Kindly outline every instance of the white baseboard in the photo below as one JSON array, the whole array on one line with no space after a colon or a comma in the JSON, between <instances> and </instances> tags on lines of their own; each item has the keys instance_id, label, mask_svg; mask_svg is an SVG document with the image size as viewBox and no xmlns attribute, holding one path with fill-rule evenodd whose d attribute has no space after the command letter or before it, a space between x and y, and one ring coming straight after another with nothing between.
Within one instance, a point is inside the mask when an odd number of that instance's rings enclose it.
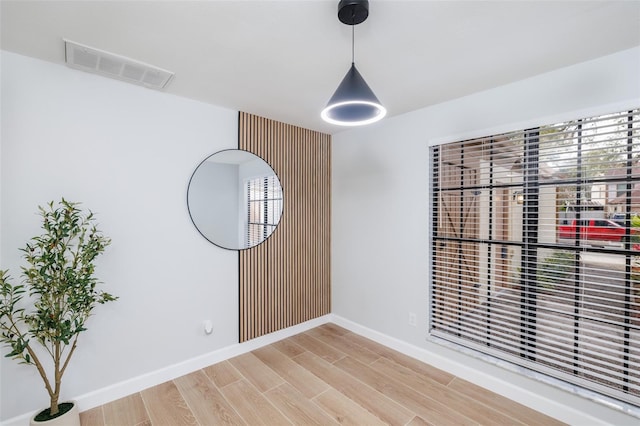
<instances>
[{"instance_id":1,"label":"white baseboard","mask_svg":"<svg viewBox=\"0 0 640 426\"><path fill-rule=\"evenodd\" d=\"M220 362L251 351L303 332L331 321L332 315L328 314L324 316L281 330L251 340L247 342L235 344L143 375L82 395L72 399L76 401L81 412L116 400L154 386ZM33 413L28 413L3 421L1 426L23 426L28 424Z\"/></svg>"}]
</instances>

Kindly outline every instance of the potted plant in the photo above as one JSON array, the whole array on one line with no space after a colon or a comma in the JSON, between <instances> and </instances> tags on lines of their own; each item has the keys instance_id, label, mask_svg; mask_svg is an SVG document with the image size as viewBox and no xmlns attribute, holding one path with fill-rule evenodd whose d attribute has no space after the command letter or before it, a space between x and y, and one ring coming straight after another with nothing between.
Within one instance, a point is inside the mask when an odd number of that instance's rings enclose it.
<instances>
[{"instance_id":1,"label":"potted plant","mask_svg":"<svg viewBox=\"0 0 640 426\"><path fill-rule=\"evenodd\" d=\"M64 420L64 424L79 424L79 414L74 402L60 403L61 380L77 347L78 337L85 330L86 322L96 305L116 300L112 295L97 289L98 281L94 274L94 261L110 242L96 227L93 213L80 210L77 203L69 202L63 198L56 207L52 201L45 208L39 207L44 233L31 239L21 251L28 265L22 268L23 284L11 284L7 270L0 270L0 341L10 349L6 356L35 367L43 381L50 400L50 406L32 417L32 424L36 424L60 421L61 416L73 416L76 420Z\"/></svg>"}]
</instances>

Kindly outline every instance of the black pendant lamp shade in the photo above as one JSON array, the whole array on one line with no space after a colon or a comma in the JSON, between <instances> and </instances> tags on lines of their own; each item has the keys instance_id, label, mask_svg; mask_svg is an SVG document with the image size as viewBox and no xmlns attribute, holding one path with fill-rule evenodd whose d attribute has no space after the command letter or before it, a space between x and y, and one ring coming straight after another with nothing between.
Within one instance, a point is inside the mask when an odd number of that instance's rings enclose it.
<instances>
[{"instance_id":1,"label":"black pendant lamp shade","mask_svg":"<svg viewBox=\"0 0 640 426\"><path fill-rule=\"evenodd\" d=\"M348 126L356 126L368 124L378 121L386 115L386 111L355 66L353 60L351 66L347 73L320 115L324 121L334 124ZM356 25L364 21L368 16L368 1L344 0L339 2L338 13L339 20L348 25Z\"/></svg>"},{"instance_id":2,"label":"black pendant lamp shade","mask_svg":"<svg viewBox=\"0 0 640 426\"><path fill-rule=\"evenodd\" d=\"M321 114L323 120L337 125L354 126L369 124L381 119L385 116L386 111L356 68L353 62L351 67L324 109Z\"/></svg>"}]
</instances>

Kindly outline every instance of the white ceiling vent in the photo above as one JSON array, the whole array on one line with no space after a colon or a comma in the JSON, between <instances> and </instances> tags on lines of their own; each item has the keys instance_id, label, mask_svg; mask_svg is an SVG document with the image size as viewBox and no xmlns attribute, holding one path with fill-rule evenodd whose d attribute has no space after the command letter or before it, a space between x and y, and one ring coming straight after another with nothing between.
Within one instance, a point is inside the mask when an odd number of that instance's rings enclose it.
<instances>
[{"instance_id":1,"label":"white ceiling vent","mask_svg":"<svg viewBox=\"0 0 640 426\"><path fill-rule=\"evenodd\" d=\"M73 42L65 39L65 60L68 66L74 68L108 77L117 79L155 89L161 89L166 87L169 83L174 75L174 73L163 69L128 58Z\"/></svg>"}]
</instances>

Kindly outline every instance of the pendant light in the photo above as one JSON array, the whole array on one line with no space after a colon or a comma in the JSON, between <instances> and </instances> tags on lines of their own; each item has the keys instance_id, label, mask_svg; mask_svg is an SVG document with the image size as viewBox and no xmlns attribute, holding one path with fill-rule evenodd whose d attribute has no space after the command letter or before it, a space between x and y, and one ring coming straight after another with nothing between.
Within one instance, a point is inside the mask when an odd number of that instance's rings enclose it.
<instances>
[{"instance_id":1,"label":"pendant light","mask_svg":"<svg viewBox=\"0 0 640 426\"><path fill-rule=\"evenodd\" d=\"M321 114L323 120L333 124L347 126L356 126L369 124L380 120L386 115L386 111L355 66L354 57L354 27L368 19L368 0L340 0L338 7L338 17L341 22L352 27L352 62L350 68Z\"/></svg>"}]
</instances>

